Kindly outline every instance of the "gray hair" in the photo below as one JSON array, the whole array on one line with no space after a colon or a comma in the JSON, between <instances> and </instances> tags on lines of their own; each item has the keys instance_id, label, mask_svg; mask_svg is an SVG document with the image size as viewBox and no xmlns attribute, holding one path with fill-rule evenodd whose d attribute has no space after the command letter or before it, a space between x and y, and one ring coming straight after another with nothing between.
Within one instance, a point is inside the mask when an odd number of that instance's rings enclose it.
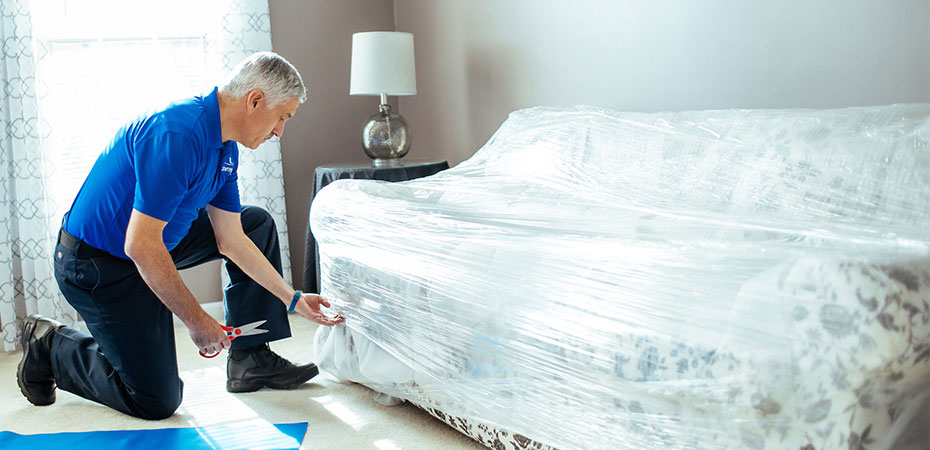
<instances>
[{"instance_id":1,"label":"gray hair","mask_svg":"<svg viewBox=\"0 0 930 450\"><path fill-rule=\"evenodd\" d=\"M219 91L234 98L242 97L252 90L257 89L261 90L267 99L267 107L272 108L285 102L296 96L301 104L306 100L307 90L300 75L294 66L278 54L266 51L254 53L239 63L232 71L229 78Z\"/></svg>"}]
</instances>

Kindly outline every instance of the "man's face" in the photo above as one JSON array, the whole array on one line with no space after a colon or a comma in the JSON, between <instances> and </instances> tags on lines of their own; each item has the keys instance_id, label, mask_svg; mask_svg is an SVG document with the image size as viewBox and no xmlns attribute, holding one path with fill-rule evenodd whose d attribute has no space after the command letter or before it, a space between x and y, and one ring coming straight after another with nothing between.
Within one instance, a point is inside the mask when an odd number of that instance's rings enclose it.
<instances>
[{"instance_id":1,"label":"man's face","mask_svg":"<svg viewBox=\"0 0 930 450\"><path fill-rule=\"evenodd\" d=\"M242 141L239 143L251 149L255 149L267 140L274 136L281 137L286 122L295 114L300 103L296 97L290 99L272 108L267 108L266 97L261 96L249 113L248 117L247 129Z\"/></svg>"}]
</instances>

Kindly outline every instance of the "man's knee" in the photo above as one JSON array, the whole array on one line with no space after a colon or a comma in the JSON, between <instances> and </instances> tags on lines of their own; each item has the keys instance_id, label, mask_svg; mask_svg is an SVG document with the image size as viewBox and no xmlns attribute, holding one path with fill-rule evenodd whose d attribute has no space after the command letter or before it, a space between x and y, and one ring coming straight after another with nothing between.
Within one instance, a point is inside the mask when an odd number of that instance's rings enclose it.
<instances>
[{"instance_id":1,"label":"man's knee","mask_svg":"<svg viewBox=\"0 0 930 450\"><path fill-rule=\"evenodd\" d=\"M180 398L175 401L164 401L152 402L144 405L138 404L134 415L142 419L151 420L162 420L171 417L179 407L181 402L180 403Z\"/></svg>"},{"instance_id":2,"label":"man's knee","mask_svg":"<svg viewBox=\"0 0 930 450\"><path fill-rule=\"evenodd\" d=\"M176 389L171 389L158 396L147 395L137 392L133 396L134 404L133 415L146 420L160 420L165 419L173 415L179 407L182 401L182 397L183 383L179 381Z\"/></svg>"},{"instance_id":3,"label":"man's knee","mask_svg":"<svg viewBox=\"0 0 930 450\"><path fill-rule=\"evenodd\" d=\"M278 239L276 227L273 217L267 211L262 208L254 206L245 206L240 215L244 232L255 244L255 245L267 255L278 251Z\"/></svg>"},{"instance_id":4,"label":"man's knee","mask_svg":"<svg viewBox=\"0 0 930 450\"><path fill-rule=\"evenodd\" d=\"M263 208L255 206L244 206L240 215L244 231L248 234L258 232L262 232L276 234L276 227L273 217Z\"/></svg>"}]
</instances>

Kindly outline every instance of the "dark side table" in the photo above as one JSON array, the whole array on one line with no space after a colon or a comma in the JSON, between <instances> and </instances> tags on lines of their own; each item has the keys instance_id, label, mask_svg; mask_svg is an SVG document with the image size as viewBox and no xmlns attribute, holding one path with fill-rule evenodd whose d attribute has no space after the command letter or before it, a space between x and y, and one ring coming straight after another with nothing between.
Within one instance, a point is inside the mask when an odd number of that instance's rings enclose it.
<instances>
[{"instance_id":1,"label":"dark side table","mask_svg":"<svg viewBox=\"0 0 930 450\"><path fill-rule=\"evenodd\" d=\"M322 165L316 168L314 172L314 184L311 196L311 203L316 194L324 187L336 180L343 179L363 179L380 180L392 182L405 181L428 176L449 168L448 161L403 160L390 166L375 166L370 162ZM310 293L320 293L320 277L319 256L317 246L311 230L308 213L308 223L305 241L305 253L303 283L303 291Z\"/></svg>"}]
</instances>

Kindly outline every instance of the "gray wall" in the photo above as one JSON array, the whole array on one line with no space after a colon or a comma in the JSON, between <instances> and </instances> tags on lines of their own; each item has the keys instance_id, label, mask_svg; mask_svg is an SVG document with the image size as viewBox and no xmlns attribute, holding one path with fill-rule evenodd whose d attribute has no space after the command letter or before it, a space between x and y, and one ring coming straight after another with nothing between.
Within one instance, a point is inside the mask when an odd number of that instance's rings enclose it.
<instances>
[{"instance_id":1,"label":"gray wall","mask_svg":"<svg viewBox=\"0 0 930 450\"><path fill-rule=\"evenodd\" d=\"M387 30L409 31L415 34L418 94L392 102L410 123L414 141L408 157L446 159L454 165L474 154L513 109L544 104L588 104L623 110L647 111L734 108L832 107L930 101L930 3L925 0L473 0L270 0L273 47L298 67L310 88L310 97L287 126L282 142L289 235L294 278L299 287L302 278L303 248L314 166L328 163L366 160L357 142L361 122L377 108L375 98L348 96L351 33L358 31Z\"/></svg>"},{"instance_id":2,"label":"gray wall","mask_svg":"<svg viewBox=\"0 0 930 450\"><path fill-rule=\"evenodd\" d=\"M299 108L295 117L288 121L281 142L289 238L294 285L299 288L302 284L305 234L307 226L314 167L324 164L368 160L360 144L361 126L368 116L376 112L379 101L376 97L349 96L349 76L352 34L359 31L394 30L393 2L389 0L269 0L273 50L287 58L299 70L309 90L308 100Z\"/></svg>"},{"instance_id":3,"label":"gray wall","mask_svg":"<svg viewBox=\"0 0 930 450\"><path fill-rule=\"evenodd\" d=\"M404 112L414 136L410 154L446 158L454 164L474 154L513 109L544 104L588 104L622 110L644 111L737 108L832 107L930 101L930 3L926 0L677 0L394 0L397 30L414 33L417 59L418 95L402 99Z\"/></svg>"}]
</instances>

